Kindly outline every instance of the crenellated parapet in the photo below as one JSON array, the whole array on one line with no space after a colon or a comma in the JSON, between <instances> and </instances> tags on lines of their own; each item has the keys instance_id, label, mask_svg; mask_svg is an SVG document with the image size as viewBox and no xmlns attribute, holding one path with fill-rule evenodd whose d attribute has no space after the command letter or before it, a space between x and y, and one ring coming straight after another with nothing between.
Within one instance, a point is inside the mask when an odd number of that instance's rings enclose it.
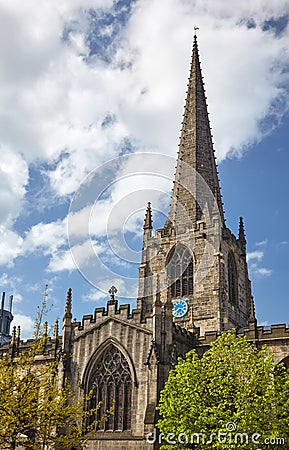
<instances>
[{"instance_id":1,"label":"crenellated parapet","mask_svg":"<svg viewBox=\"0 0 289 450\"><path fill-rule=\"evenodd\" d=\"M245 336L249 342L253 343L260 350L264 345L268 352L273 352L274 360L278 363L283 360L289 361L289 326L285 324L276 324L269 326L255 326L252 322L249 327L236 333L240 336ZM192 334L192 341L191 339L192 347L196 350L200 357L209 349L211 345L220 335L220 333L215 331L210 331L201 336L196 333Z\"/></svg>"},{"instance_id":2,"label":"crenellated parapet","mask_svg":"<svg viewBox=\"0 0 289 450\"><path fill-rule=\"evenodd\" d=\"M132 324L139 325L146 325L150 321L149 317L146 318L142 317L140 309L131 309L131 305L127 304L123 304L118 307L118 302L116 299L113 304L110 300L106 303L106 307L95 308L94 314L84 315L81 321L74 321L72 324L75 336L77 336L79 331L80 332L91 329L92 327L105 321L109 318L114 318L117 320L128 322Z\"/></svg>"}]
</instances>

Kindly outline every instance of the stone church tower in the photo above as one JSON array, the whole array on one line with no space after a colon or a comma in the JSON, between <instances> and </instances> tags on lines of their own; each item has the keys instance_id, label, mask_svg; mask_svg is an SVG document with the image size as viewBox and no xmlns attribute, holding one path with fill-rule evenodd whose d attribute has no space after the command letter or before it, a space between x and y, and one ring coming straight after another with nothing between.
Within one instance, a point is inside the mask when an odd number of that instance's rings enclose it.
<instances>
[{"instance_id":1,"label":"stone church tower","mask_svg":"<svg viewBox=\"0 0 289 450\"><path fill-rule=\"evenodd\" d=\"M239 234L237 238L225 225L224 213L207 109L205 93L198 52L197 39L195 35L194 41L190 73L183 121L170 212L164 227L153 234L150 203L147 210L144 228L143 255L139 273L139 288L138 307L145 313L151 312L158 288L162 304L172 303L179 309L175 322L190 331L199 330L202 336L207 331L221 331L233 327L239 330L247 326L250 314L252 298L246 259L246 242L242 217L240 219ZM188 311L181 315L181 307Z\"/></svg>"},{"instance_id":2,"label":"stone church tower","mask_svg":"<svg viewBox=\"0 0 289 450\"><path fill-rule=\"evenodd\" d=\"M118 305L115 286L109 290L110 298L105 307L95 309L93 314L83 316L80 322L72 321L72 290L68 289L61 336L56 323L53 337L47 338L43 361L53 358L60 353L64 354L63 378L68 378L76 386L80 380L79 395L89 392L96 381L97 388L92 403L92 407L102 401L99 416L115 402L114 413L87 443L90 450L100 449L104 450L121 449L146 450L158 448L158 443L147 439L148 434L153 436L157 420L156 408L161 390L178 356L184 356L188 350L195 348L201 357L221 331L233 328L244 335L260 349L264 343L273 352L276 363L282 360L289 365L289 328L284 324L272 325L269 329L257 326L246 259L246 241L243 222L241 217L237 237L226 227L209 121L204 87L199 58L196 35L194 40L189 80L170 210L163 228L154 231L152 225L152 212L150 202L147 208L144 224L142 259L139 270L139 289L136 309L131 310L129 305ZM20 339L20 331L13 327L11 342L0 345L0 355L9 352L12 356L28 350L32 340L24 342Z\"/></svg>"}]
</instances>

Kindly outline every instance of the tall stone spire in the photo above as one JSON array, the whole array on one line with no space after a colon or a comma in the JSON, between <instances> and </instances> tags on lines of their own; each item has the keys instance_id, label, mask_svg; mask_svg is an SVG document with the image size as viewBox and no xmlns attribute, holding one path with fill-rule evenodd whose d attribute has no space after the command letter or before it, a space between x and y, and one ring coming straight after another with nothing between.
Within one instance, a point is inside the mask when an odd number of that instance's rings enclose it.
<instances>
[{"instance_id":1,"label":"tall stone spire","mask_svg":"<svg viewBox=\"0 0 289 450\"><path fill-rule=\"evenodd\" d=\"M212 215L214 199L220 214L223 224L224 222L224 216L221 198L220 189L209 120L204 85L201 70L199 58L197 39L195 34L194 39L190 72L184 115L181 132L178 157L171 206L168 220L165 227L168 227L170 223L177 225L179 220L183 220L185 210L190 221L194 224L202 218L204 208L208 207L210 213ZM213 196L204 191L212 192ZM209 186L209 190L203 187Z\"/></svg>"}]
</instances>

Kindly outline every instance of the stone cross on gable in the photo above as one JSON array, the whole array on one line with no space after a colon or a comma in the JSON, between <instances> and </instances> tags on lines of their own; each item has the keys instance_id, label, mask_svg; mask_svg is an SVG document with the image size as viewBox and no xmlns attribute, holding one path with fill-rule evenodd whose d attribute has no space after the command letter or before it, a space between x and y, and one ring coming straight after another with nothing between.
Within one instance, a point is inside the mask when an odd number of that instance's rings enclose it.
<instances>
[{"instance_id":1,"label":"stone cross on gable","mask_svg":"<svg viewBox=\"0 0 289 450\"><path fill-rule=\"evenodd\" d=\"M111 286L111 287L108 292L109 292L110 296L111 296L111 300L112 300L116 299L114 297L117 292L117 288L115 286Z\"/></svg>"}]
</instances>

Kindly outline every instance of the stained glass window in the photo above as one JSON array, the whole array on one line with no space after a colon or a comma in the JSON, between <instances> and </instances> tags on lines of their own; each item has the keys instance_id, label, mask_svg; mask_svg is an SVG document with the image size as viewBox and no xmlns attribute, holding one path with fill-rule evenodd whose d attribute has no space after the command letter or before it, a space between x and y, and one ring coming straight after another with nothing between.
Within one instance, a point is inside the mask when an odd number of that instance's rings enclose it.
<instances>
[{"instance_id":1,"label":"stained glass window","mask_svg":"<svg viewBox=\"0 0 289 450\"><path fill-rule=\"evenodd\" d=\"M108 420L100 425L99 430L106 431L125 431L131 429L131 408L132 386L132 381L129 366L127 360L119 349L112 344L102 355L95 366L91 376L89 389L91 389L95 381L96 383L95 395L91 401L91 408L95 407L100 402L102 402L100 409L98 411L98 419L108 410L113 406L114 408L114 414L110 415ZM91 421L95 418L92 416Z\"/></svg>"}]
</instances>

